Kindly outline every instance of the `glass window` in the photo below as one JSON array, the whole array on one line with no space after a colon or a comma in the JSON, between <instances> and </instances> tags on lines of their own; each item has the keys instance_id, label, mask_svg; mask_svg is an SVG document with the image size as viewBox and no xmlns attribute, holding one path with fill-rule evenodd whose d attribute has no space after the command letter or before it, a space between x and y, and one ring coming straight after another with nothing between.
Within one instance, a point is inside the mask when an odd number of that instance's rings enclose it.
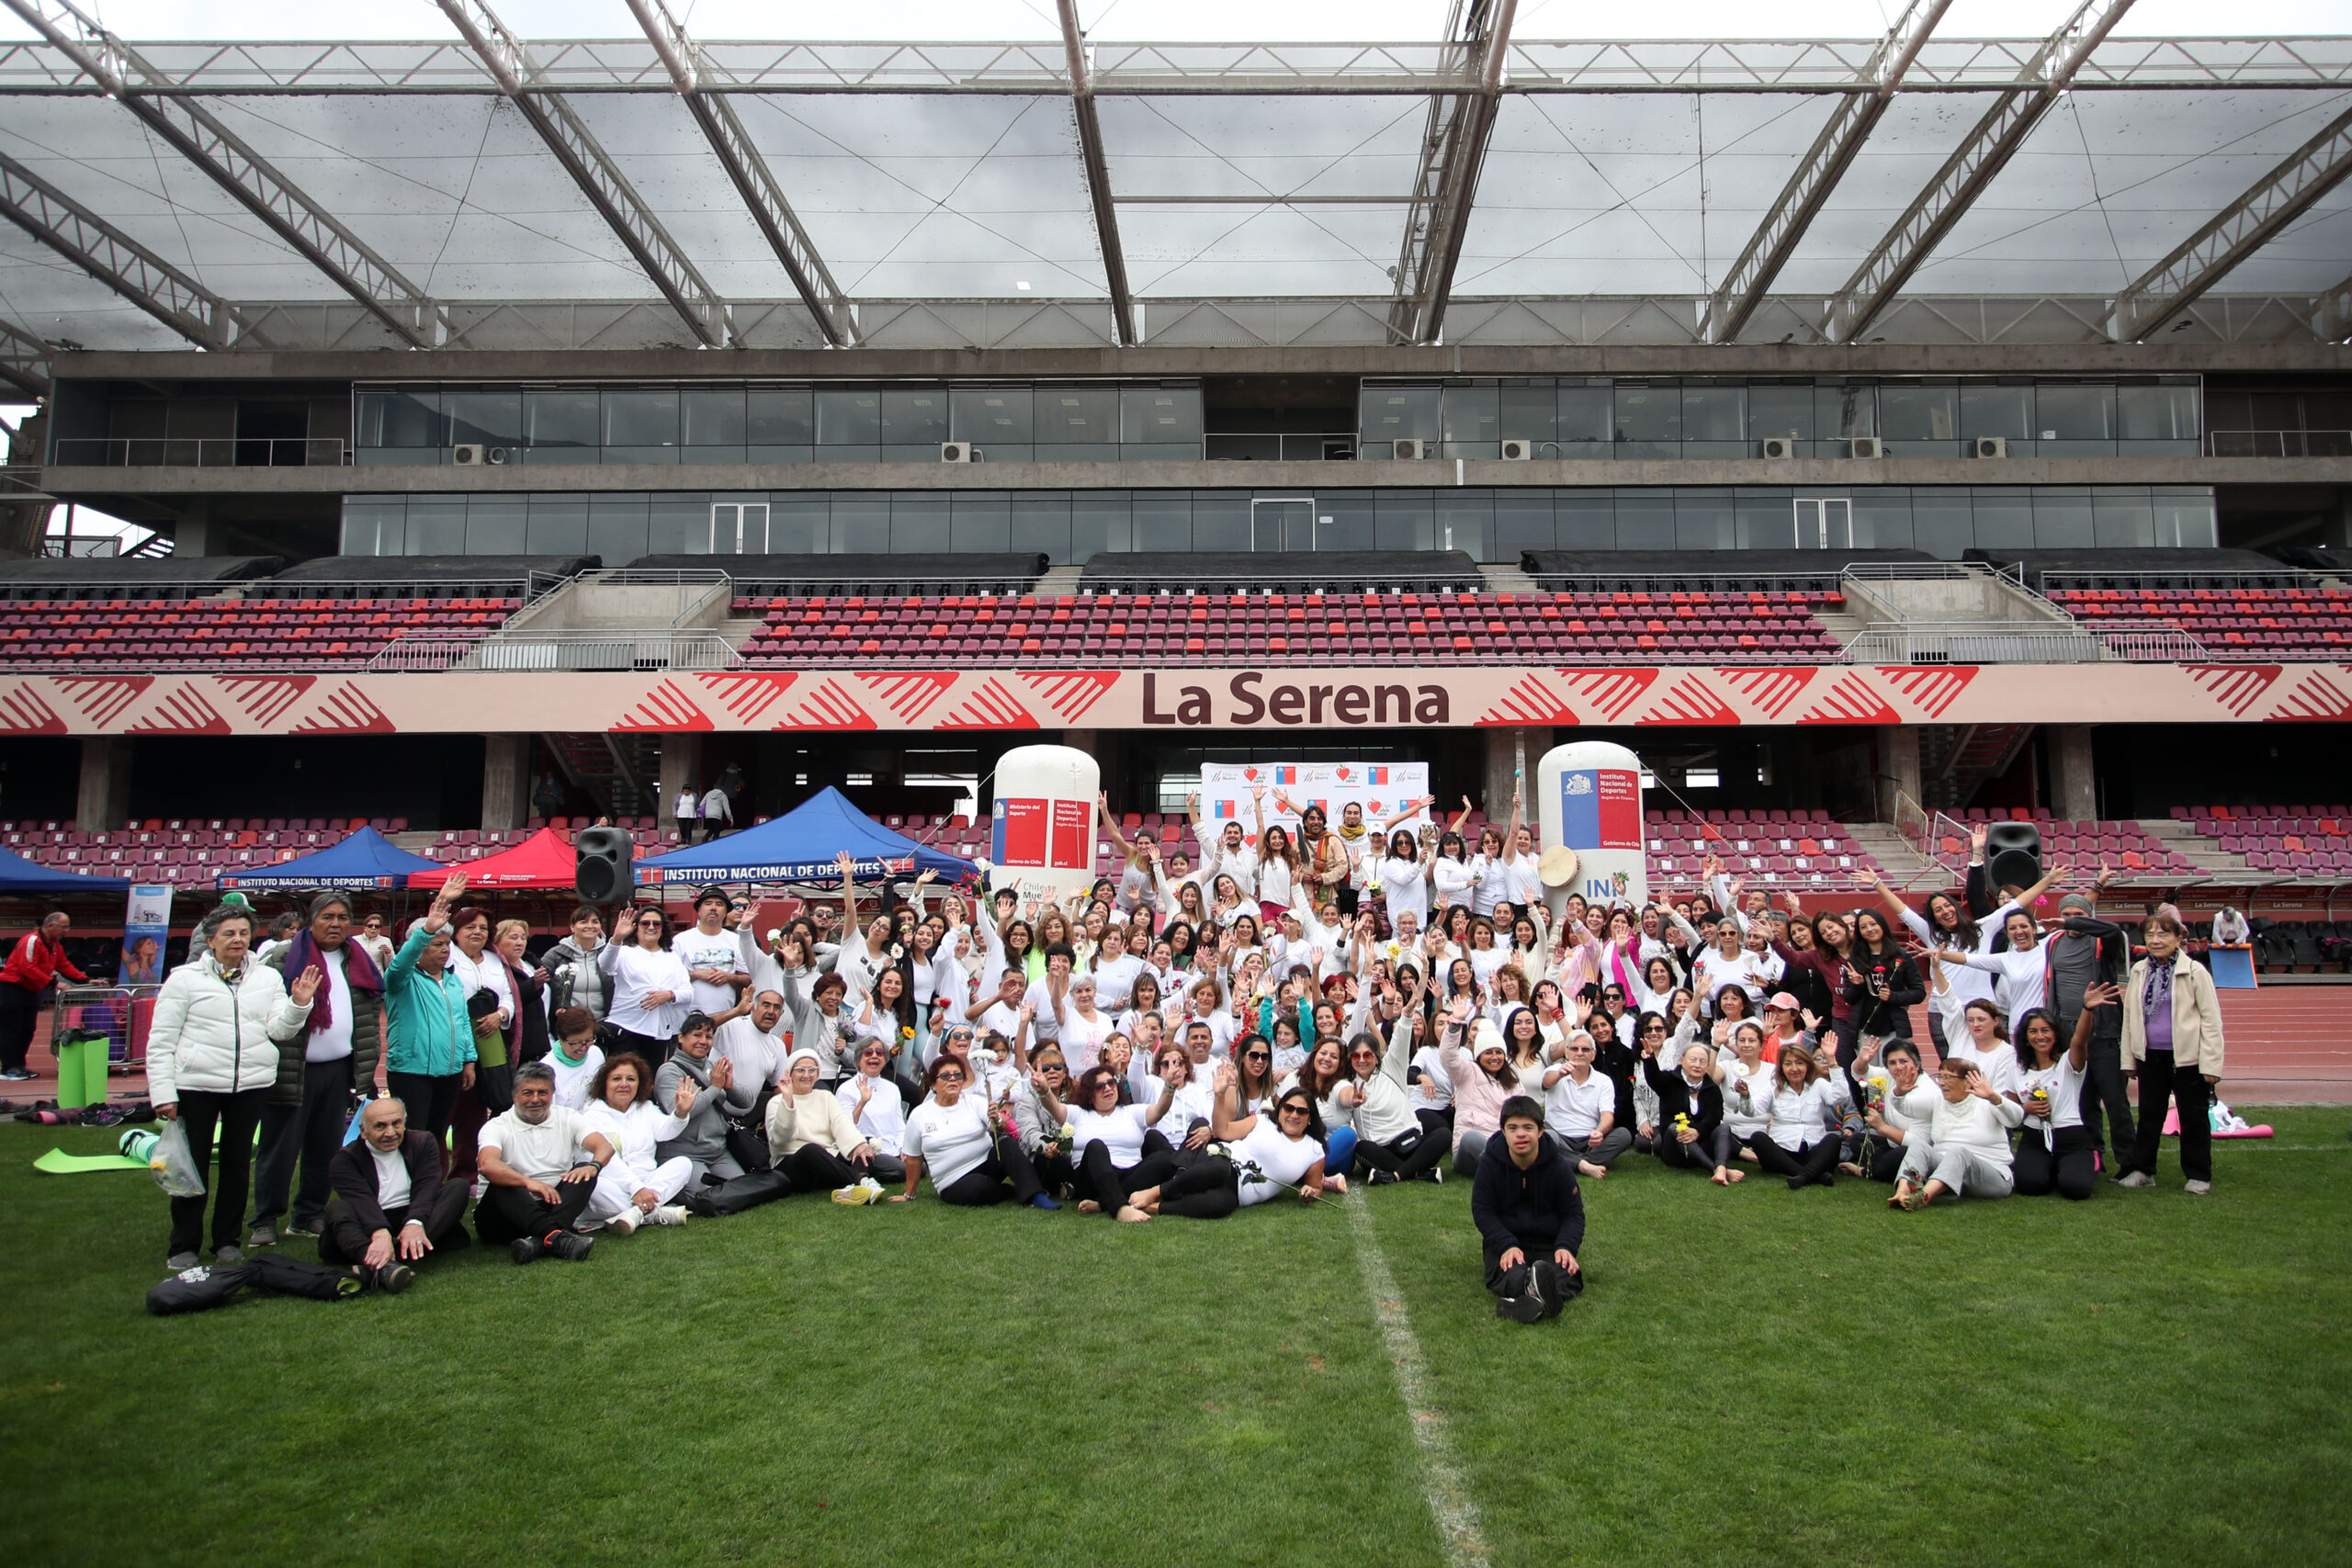
<instances>
[{"instance_id":1,"label":"glass window","mask_svg":"<svg viewBox=\"0 0 2352 1568\"><path fill-rule=\"evenodd\" d=\"M966 553L999 553L1010 550L1011 502L1010 492L978 491L950 492L950 550Z\"/></svg>"},{"instance_id":2,"label":"glass window","mask_svg":"<svg viewBox=\"0 0 2352 1568\"><path fill-rule=\"evenodd\" d=\"M1617 548L1635 550L1669 550L1675 547L1676 509L1673 491L1654 489L1621 489L1615 491Z\"/></svg>"},{"instance_id":3,"label":"glass window","mask_svg":"<svg viewBox=\"0 0 2352 1568\"><path fill-rule=\"evenodd\" d=\"M1199 387L1164 387L1146 385L1126 387L1120 389L1121 425L1120 439L1124 446L1190 448L1196 455L1203 437L1203 400Z\"/></svg>"},{"instance_id":4,"label":"glass window","mask_svg":"<svg viewBox=\"0 0 2352 1568\"><path fill-rule=\"evenodd\" d=\"M1499 489L1494 492L1493 559L1507 562L1516 561L1522 551L1553 549L1555 540L1553 494L1548 489Z\"/></svg>"},{"instance_id":5,"label":"glass window","mask_svg":"<svg viewBox=\"0 0 2352 1568\"><path fill-rule=\"evenodd\" d=\"M521 395L518 390L444 392L443 406L448 417L448 442L451 446L475 444L514 446L520 444Z\"/></svg>"},{"instance_id":6,"label":"glass window","mask_svg":"<svg viewBox=\"0 0 2352 1568\"><path fill-rule=\"evenodd\" d=\"M1972 506L1975 547L1987 550L2031 549L2035 542L2035 532L2032 492L2025 488L1978 487L1972 493Z\"/></svg>"},{"instance_id":7,"label":"glass window","mask_svg":"<svg viewBox=\"0 0 2352 1568\"><path fill-rule=\"evenodd\" d=\"M2094 544L2093 512L2090 489L2073 487L2043 487L2033 491L2034 545L2041 549L2088 547Z\"/></svg>"},{"instance_id":8,"label":"glass window","mask_svg":"<svg viewBox=\"0 0 2352 1568\"><path fill-rule=\"evenodd\" d=\"M2210 489L2154 487L2151 493L2154 536L2156 545L2172 547L2213 548L2217 542L2215 493Z\"/></svg>"},{"instance_id":9,"label":"glass window","mask_svg":"<svg viewBox=\"0 0 2352 1568\"><path fill-rule=\"evenodd\" d=\"M1441 435L1441 390L1435 387L1366 386L1363 389L1360 440L1366 445L1408 437L1435 442Z\"/></svg>"},{"instance_id":10,"label":"glass window","mask_svg":"<svg viewBox=\"0 0 2352 1568\"><path fill-rule=\"evenodd\" d=\"M530 497L524 542L524 554L578 556L586 553L590 495L583 492L534 494Z\"/></svg>"},{"instance_id":11,"label":"glass window","mask_svg":"<svg viewBox=\"0 0 2352 1568\"><path fill-rule=\"evenodd\" d=\"M1035 396L1037 460L1115 460L1118 434L1118 392L1114 387L1040 387Z\"/></svg>"},{"instance_id":12,"label":"glass window","mask_svg":"<svg viewBox=\"0 0 2352 1568\"><path fill-rule=\"evenodd\" d=\"M467 554L467 496L410 496L407 515L405 553L413 556L439 556Z\"/></svg>"},{"instance_id":13,"label":"glass window","mask_svg":"<svg viewBox=\"0 0 2352 1568\"><path fill-rule=\"evenodd\" d=\"M1072 560L1071 530L1072 497L1067 492L1016 492L1012 499L1012 548L1018 553L1040 552L1058 564Z\"/></svg>"},{"instance_id":14,"label":"glass window","mask_svg":"<svg viewBox=\"0 0 2352 1568\"><path fill-rule=\"evenodd\" d=\"M886 389L881 395L881 440L884 445L932 448L949 438L948 399L945 388L924 388L910 389ZM936 457L935 449L928 455Z\"/></svg>"},{"instance_id":15,"label":"glass window","mask_svg":"<svg viewBox=\"0 0 2352 1568\"><path fill-rule=\"evenodd\" d=\"M426 448L443 446L439 394L435 389L424 389L362 393L357 396L355 446L361 447Z\"/></svg>"},{"instance_id":16,"label":"glass window","mask_svg":"<svg viewBox=\"0 0 2352 1568\"><path fill-rule=\"evenodd\" d=\"M708 492L669 492L652 494L649 499L648 556L702 555L710 553L711 536L710 498Z\"/></svg>"},{"instance_id":17,"label":"glass window","mask_svg":"<svg viewBox=\"0 0 2352 1568\"><path fill-rule=\"evenodd\" d=\"M525 440L531 448L573 448L593 450L600 445L598 394L594 390L534 390L525 392L523 405Z\"/></svg>"},{"instance_id":18,"label":"glass window","mask_svg":"<svg viewBox=\"0 0 2352 1568\"><path fill-rule=\"evenodd\" d=\"M2033 437L2032 407L2034 389L2029 386L1967 384L1961 389L1961 433L1963 440L1972 442L1980 437L2000 436L2013 443L2030 442Z\"/></svg>"},{"instance_id":19,"label":"glass window","mask_svg":"<svg viewBox=\"0 0 2352 1568\"><path fill-rule=\"evenodd\" d=\"M1448 489L1436 491L1434 548L1462 551L1479 562L1490 558L1488 541L1492 527L1493 511L1492 492L1483 490Z\"/></svg>"},{"instance_id":20,"label":"glass window","mask_svg":"<svg viewBox=\"0 0 2352 1568\"><path fill-rule=\"evenodd\" d=\"M831 554L888 554L891 518L891 497L886 492L860 491L834 491L831 508Z\"/></svg>"},{"instance_id":21,"label":"glass window","mask_svg":"<svg viewBox=\"0 0 2352 1568\"><path fill-rule=\"evenodd\" d=\"M2116 389L2107 385L2041 383L2035 387L2035 436L2038 441L2109 444L2115 438Z\"/></svg>"},{"instance_id":22,"label":"glass window","mask_svg":"<svg viewBox=\"0 0 2352 1568\"><path fill-rule=\"evenodd\" d=\"M1684 549L1718 550L1735 547L1733 492L1729 490L1687 488L1674 491L1676 547Z\"/></svg>"},{"instance_id":23,"label":"glass window","mask_svg":"<svg viewBox=\"0 0 2352 1568\"><path fill-rule=\"evenodd\" d=\"M1735 537L1736 548L1788 550L1796 547L1792 491L1776 488L1737 491L1735 500Z\"/></svg>"},{"instance_id":24,"label":"glass window","mask_svg":"<svg viewBox=\"0 0 2352 1568\"><path fill-rule=\"evenodd\" d=\"M1136 542L1133 499L1125 491L1074 493L1069 505L1069 536L1067 553L1056 558L1062 563L1081 564L1098 553L1121 552L1148 547ZM1182 549L1188 545L1180 543L1172 547Z\"/></svg>"},{"instance_id":25,"label":"glass window","mask_svg":"<svg viewBox=\"0 0 2352 1568\"><path fill-rule=\"evenodd\" d=\"M674 389L605 390L603 395L604 445L607 447L639 448L674 447L678 443L680 428L679 396Z\"/></svg>"},{"instance_id":26,"label":"glass window","mask_svg":"<svg viewBox=\"0 0 2352 1568\"><path fill-rule=\"evenodd\" d=\"M1769 438L1782 438L1807 443L1814 439L1814 412L1813 389L1808 385L1754 385L1748 388L1748 439L1758 443Z\"/></svg>"},{"instance_id":27,"label":"glass window","mask_svg":"<svg viewBox=\"0 0 2352 1568\"><path fill-rule=\"evenodd\" d=\"M1958 440L1957 386L1885 384L1878 388L1881 433L1900 456L1953 456ZM1905 444L1936 444L1930 447L1912 452L1899 450Z\"/></svg>"},{"instance_id":28,"label":"glass window","mask_svg":"<svg viewBox=\"0 0 2352 1568\"><path fill-rule=\"evenodd\" d=\"M1375 549L1430 549L1433 547L1434 509L1430 492L1424 490L1383 490L1374 492L1374 513Z\"/></svg>"},{"instance_id":29,"label":"glass window","mask_svg":"<svg viewBox=\"0 0 2352 1568\"><path fill-rule=\"evenodd\" d=\"M1739 456L1745 451L1747 388L1736 385L1685 385L1682 389L1682 438L1684 442L1720 445L1722 451L1686 452L1684 456Z\"/></svg>"},{"instance_id":30,"label":"glass window","mask_svg":"<svg viewBox=\"0 0 2352 1568\"><path fill-rule=\"evenodd\" d=\"M590 493L583 553L598 557L605 568L622 568L648 553L649 499L645 494Z\"/></svg>"},{"instance_id":31,"label":"glass window","mask_svg":"<svg viewBox=\"0 0 2352 1568\"><path fill-rule=\"evenodd\" d=\"M401 496L347 496L343 504L340 553L345 555L401 555L407 498Z\"/></svg>"},{"instance_id":32,"label":"glass window","mask_svg":"<svg viewBox=\"0 0 2352 1568\"><path fill-rule=\"evenodd\" d=\"M773 554L817 554L831 553L830 493L819 491L784 491L771 493L767 548Z\"/></svg>"},{"instance_id":33,"label":"glass window","mask_svg":"<svg viewBox=\"0 0 2352 1568\"><path fill-rule=\"evenodd\" d=\"M1375 507L1372 493L1364 491L1344 491L1326 493L1316 498L1319 547L1329 550L1368 551L1376 547ZM1326 516L1330 520L1327 525L1318 520Z\"/></svg>"},{"instance_id":34,"label":"glass window","mask_svg":"<svg viewBox=\"0 0 2352 1568\"><path fill-rule=\"evenodd\" d=\"M1029 388L956 389L950 395L952 439L975 443L987 461L1028 461L1034 441L1033 396Z\"/></svg>"},{"instance_id":35,"label":"glass window","mask_svg":"<svg viewBox=\"0 0 2352 1568\"><path fill-rule=\"evenodd\" d=\"M939 554L948 550L950 536L950 495L944 491L899 491L890 495L889 550L896 554Z\"/></svg>"},{"instance_id":36,"label":"glass window","mask_svg":"<svg viewBox=\"0 0 2352 1568\"><path fill-rule=\"evenodd\" d=\"M1555 495L1555 548L1562 550L1605 550L1616 547L1617 529L1614 498L1609 490L1577 490L1558 491Z\"/></svg>"},{"instance_id":37,"label":"glass window","mask_svg":"<svg viewBox=\"0 0 2352 1568\"><path fill-rule=\"evenodd\" d=\"M1185 552L1193 548L1193 505L1190 492L1148 491L1135 493L1132 503L1132 525L1135 550L1148 552ZM1238 542L1229 542L1221 547L1237 550L1250 548L1245 527Z\"/></svg>"},{"instance_id":38,"label":"glass window","mask_svg":"<svg viewBox=\"0 0 2352 1568\"><path fill-rule=\"evenodd\" d=\"M807 389L752 389L746 393L745 442L751 447L805 447L815 444L815 422L812 392Z\"/></svg>"},{"instance_id":39,"label":"glass window","mask_svg":"<svg viewBox=\"0 0 2352 1568\"><path fill-rule=\"evenodd\" d=\"M873 389L820 389L815 393L816 443L820 447L863 449L862 457L837 451L824 453L823 461L877 460L881 432L881 393Z\"/></svg>"},{"instance_id":40,"label":"glass window","mask_svg":"<svg viewBox=\"0 0 2352 1568\"><path fill-rule=\"evenodd\" d=\"M1448 385L1442 391L1442 418L1444 456L1469 458L1498 457L1498 389L1490 385Z\"/></svg>"},{"instance_id":41,"label":"glass window","mask_svg":"<svg viewBox=\"0 0 2352 1568\"><path fill-rule=\"evenodd\" d=\"M683 390L681 397L683 444L690 447L739 447L745 443L745 393L740 389Z\"/></svg>"},{"instance_id":42,"label":"glass window","mask_svg":"<svg viewBox=\"0 0 2352 1568\"><path fill-rule=\"evenodd\" d=\"M1857 549L1913 548L1913 523L1909 491L1902 487L1864 487L1851 491L1851 546Z\"/></svg>"},{"instance_id":43,"label":"glass window","mask_svg":"<svg viewBox=\"0 0 2352 1568\"><path fill-rule=\"evenodd\" d=\"M1814 389L1815 440L1826 441L1878 434L1876 386L1859 383L1839 385L1816 385Z\"/></svg>"},{"instance_id":44,"label":"glass window","mask_svg":"<svg viewBox=\"0 0 2352 1568\"><path fill-rule=\"evenodd\" d=\"M1251 548L1252 517L1251 497L1245 491L1202 491L1190 493L1191 548L1195 551L1246 551ZM1312 506L1286 508L1303 518L1313 516ZM1295 547L1312 547L1303 533L1295 542ZM1141 515L1137 519L1137 536L1141 538Z\"/></svg>"},{"instance_id":45,"label":"glass window","mask_svg":"<svg viewBox=\"0 0 2352 1568\"><path fill-rule=\"evenodd\" d=\"M1972 511L1971 493L1964 488L1920 488L1912 490L1914 547L1942 559L1956 560L1977 543Z\"/></svg>"},{"instance_id":46,"label":"glass window","mask_svg":"<svg viewBox=\"0 0 2352 1568\"><path fill-rule=\"evenodd\" d=\"M1613 389L1616 451L1620 457L1678 457L1681 424L1680 388L1674 385L1653 385L1637 382L1618 384Z\"/></svg>"},{"instance_id":47,"label":"glass window","mask_svg":"<svg viewBox=\"0 0 2352 1568\"><path fill-rule=\"evenodd\" d=\"M1498 405L1497 434L1498 440L1522 439L1538 444L1533 455L1540 459L1557 456L1556 451L1541 444L1555 443L1559 437L1557 405L1561 394L1550 382L1503 386L1498 389Z\"/></svg>"},{"instance_id":48,"label":"glass window","mask_svg":"<svg viewBox=\"0 0 2352 1568\"><path fill-rule=\"evenodd\" d=\"M2135 487L2098 487L2092 494L2094 543L2099 547L2149 547L2154 543L2154 518L2147 491Z\"/></svg>"},{"instance_id":49,"label":"glass window","mask_svg":"<svg viewBox=\"0 0 2352 1568\"><path fill-rule=\"evenodd\" d=\"M1610 457L1613 443L1614 414L1612 388L1605 384L1563 384L1557 390L1557 412L1560 456L1565 458L1595 458Z\"/></svg>"},{"instance_id":50,"label":"glass window","mask_svg":"<svg viewBox=\"0 0 2352 1568\"><path fill-rule=\"evenodd\" d=\"M2187 385L2119 386L2118 390L2118 419L2121 446L2120 456L2195 455L2199 451L2200 423L2197 387Z\"/></svg>"}]
</instances>

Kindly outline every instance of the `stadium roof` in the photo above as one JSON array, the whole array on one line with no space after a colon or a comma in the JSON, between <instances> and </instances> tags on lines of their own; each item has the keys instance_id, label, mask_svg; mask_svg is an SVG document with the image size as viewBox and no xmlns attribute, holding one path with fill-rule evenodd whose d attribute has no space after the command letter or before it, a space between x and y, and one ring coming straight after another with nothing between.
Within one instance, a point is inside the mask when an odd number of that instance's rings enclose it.
<instances>
[{"instance_id":1,"label":"stadium roof","mask_svg":"<svg viewBox=\"0 0 2352 1568\"><path fill-rule=\"evenodd\" d=\"M696 41L654 0L628 0L643 35L599 41L517 39L480 0L439 0L458 37L420 41L121 43L70 0L3 0L40 39L0 48L0 340L20 379L51 349L658 346L1054 347L1141 343L1982 341L2011 333L2046 343L2188 333L2241 340L2352 336L2352 38L2125 38L2129 0L2087 0L2044 38L1974 39L1938 34L1949 0L1913 0L1883 39L1566 42L1510 37L1511 0L1459 0L1445 40L1405 43L1112 43L1084 39L1065 0L1063 39L994 43Z\"/></svg>"}]
</instances>

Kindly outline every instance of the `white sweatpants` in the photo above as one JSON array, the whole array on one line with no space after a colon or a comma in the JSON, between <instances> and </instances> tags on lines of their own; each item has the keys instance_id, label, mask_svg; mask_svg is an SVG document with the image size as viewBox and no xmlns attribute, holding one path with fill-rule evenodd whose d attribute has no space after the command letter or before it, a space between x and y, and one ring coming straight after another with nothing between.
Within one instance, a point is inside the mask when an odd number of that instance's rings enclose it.
<instances>
[{"instance_id":1,"label":"white sweatpants","mask_svg":"<svg viewBox=\"0 0 2352 1568\"><path fill-rule=\"evenodd\" d=\"M594 1191L582 1217L584 1223L599 1225L611 1222L625 1208L633 1205L638 1190L650 1188L661 1203L667 1203L682 1190L694 1172L693 1163L682 1156L664 1161L647 1173L613 1160L598 1176Z\"/></svg>"},{"instance_id":2,"label":"white sweatpants","mask_svg":"<svg viewBox=\"0 0 2352 1568\"><path fill-rule=\"evenodd\" d=\"M1966 1146L1956 1145L1935 1145L1916 1129L1906 1136L1899 1175L1918 1182L1932 1179L1941 1182L1952 1195L1993 1199L2009 1196L2013 1189L2013 1174L2010 1166L1996 1162Z\"/></svg>"}]
</instances>

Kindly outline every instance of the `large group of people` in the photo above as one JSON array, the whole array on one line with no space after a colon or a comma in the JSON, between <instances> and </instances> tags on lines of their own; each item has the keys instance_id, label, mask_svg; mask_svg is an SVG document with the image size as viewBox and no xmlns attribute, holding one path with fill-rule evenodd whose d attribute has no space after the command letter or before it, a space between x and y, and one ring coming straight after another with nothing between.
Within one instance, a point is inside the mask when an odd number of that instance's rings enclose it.
<instances>
[{"instance_id":1,"label":"large group of people","mask_svg":"<svg viewBox=\"0 0 2352 1568\"><path fill-rule=\"evenodd\" d=\"M1887 1183L1894 1209L2021 1195L2092 1196L2099 1174L2130 1188L2154 1184L2166 1103L2177 1103L2187 1190L2210 1190L2209 1097L2223 1064L2218 1000L2169 907L2125 927L2095 913L2105 873L2071 892L2059 868L2030 886L1990 886L1979 840L1964 885L1914 909L1882 883L1837 909L1743 886L1710 862L1702 887L1640 903L1546 902L1520 815L1467 846L1454 827L1400 828L1424 800L1385 824L1300 812L1300 831L1204 834L1201 862L1114 835L1119 869L1064 898L911 886L864 904L849 856L839 890L757 931L747 897L703 889L682 931L659 906L574 910L567 935L531 960L526 928L469 903L458 871L396 942L340 892L317 897L296 931L254 955L252 911L225 904L205 919L195 956L165 980L148 1045L153 1100L221 1162L209 1197L214 1256L234 1261L256 1130L264 1148L247 1247L316 1234L322 1254L397 1290L424 1257L459 1246L469 1194L477 1235L526 1261L586 1257L595 1235L729 1215L803 1192L842 1203L1022 1204L1143 1224L1404 1182L1466 1179L1498 1313L1534 1321L1582 1288L1583 1190L1644 1156L1721 1186L1775 1177L1794 1190L1849 1179ZM171 1263L196 1261L209 1198L173 1201Z\"/></svg>"}]
</instances>

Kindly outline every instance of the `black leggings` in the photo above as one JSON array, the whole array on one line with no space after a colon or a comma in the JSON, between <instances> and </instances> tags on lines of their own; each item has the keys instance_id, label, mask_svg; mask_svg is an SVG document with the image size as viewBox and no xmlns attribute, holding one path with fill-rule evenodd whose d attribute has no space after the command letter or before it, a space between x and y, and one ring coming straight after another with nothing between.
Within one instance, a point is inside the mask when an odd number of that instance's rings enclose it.
<instances>
[{"instance_id":1,"label":"black leggings","mask_svg":"<svg viewBox=\"0 0 2352 1568\"><path fill-rule=\"evenodd\" d=\"M216 1124L219 1132L217 1169L209 1173L210 1191L192 1197L170 1199L171 1229L168 1251L172 1254L198 1252L203 1233L208 1198L213 1205L210 1234L214 1249L237 1244L249 1190L255 1139L268 1089L258 1088L231 1093L186 1089L179 1091L178 1111L197 1169L204 1171L214 1149Z\"/></svg>"},{"instance_id":2,"label":"black leggings","mask_svg":"<svg viewBox=\"0 0 2352 1568\"><path fill-rule=\"evenodd\" d=\"M1886 1141L1873 1134L1865 1141L1867 1157L1863 1162L1870 1180L1892 1184L1899 1174L1905 1148L1905 1145Z\"/></svg>"},{"instance_id":3,"label":"black leggings","mask_svg":"<svg viewBox=\"0 0 2352 1568\"><path fill-rule=\"evenodd\" d=\"M1792 1154L1764 1133L1758 1133L1747 1138L1746 1146L1755 1153L1763 1169L1804 1185L1818 1182L1827 1186L1834 1183L1834 1169L1842 1148L1838 1138L1824 1136Z\"/></svg>"},{"instance_id":4,"label":"black leggings","mask_svg":"<svg viewBox=\"0 0 2352 1568\"><path fill-rule=\"evenodd\" d=\"M2094 1145L2087 1128L2078 1125L2056 1129L2054 1151L2045 1141L2043 1134L2029 1127L2018 1137L2013 1160L2014 1193L2018 1195L2045 1195L2054 1190L2066 1199L2079 1201L2091 1198L2096 1185Z\"/></svg>"},{"instance_id":5,"label":"black leggings","mask_svg":"<svg viewBox=\"0 0 2352 1568\"><path fill-rule=\"evenodd\" d=\"M992 1136L992 1151L988 1160L942 1189L933 1183L935 1194L944 1202L963 1206L990 1206L1009 1199L1026 1204L1044 1191L1030 1159L1016 1142L998 1133ZM1012 1185L1008 1189L1003 1183L1009 1179Z\"/></svg>"},{"instance_id":6,"label":"black leggings","mask_svg":"<svg viewBox=\"0 0 2352 1568\"><path fill-rule=\"evenodd\" d=\"M1400 1180L1415 1180L1437 1166L1448 1152L1449 1141L1442 1135L1432 1135L1424 1130L1404 1134L1385 1145L1360 1140L1355 1147L1355 1157L1373 1169L1393 1171Z\"/></svg>"},{"instance_id":7,"label":"black leggings","mask_svg":"<svg viewBox=\"0 0 2352 1568\"><path fill-rule=\"evenodd\" d=\"M775 1161L774 1168L786 1175L794 1192L819 1190L829 1192L853 1185L870 1172L861 1170L846 1158L820 1145L810 1143Z\"/></svg>"},{"instance_id":8,"label":"black leggings","mask_svg":"<svg viewBox=\"0 0 2352 1568\"><path fill-rule=\"evenodd\" d=\"M1114 1164L1108 1145L1098 1140L1086 1145L1080 1160L1080 1189L1098 1204L1104 1213L1114 1215L1127 1205L1132 1193L1166 1183L1179 1169L1173 1155L1148 1147L1136 1165L1123 1168Z\"/></svg>"},{"instance_id":9,"label":"black leggings","mask_svg":"<svg viewBox=\"0 0 2352 1568\"><path fill-rule=\"evenodd\" d=\"M1177 1174L1160 1189L1159 1213L1203 1219L1217 1219L1233 1213L1238 1207L1238 1173L1229 1159L1214 1156L1200 1161Z\"/></svg>"}]
</instances>

